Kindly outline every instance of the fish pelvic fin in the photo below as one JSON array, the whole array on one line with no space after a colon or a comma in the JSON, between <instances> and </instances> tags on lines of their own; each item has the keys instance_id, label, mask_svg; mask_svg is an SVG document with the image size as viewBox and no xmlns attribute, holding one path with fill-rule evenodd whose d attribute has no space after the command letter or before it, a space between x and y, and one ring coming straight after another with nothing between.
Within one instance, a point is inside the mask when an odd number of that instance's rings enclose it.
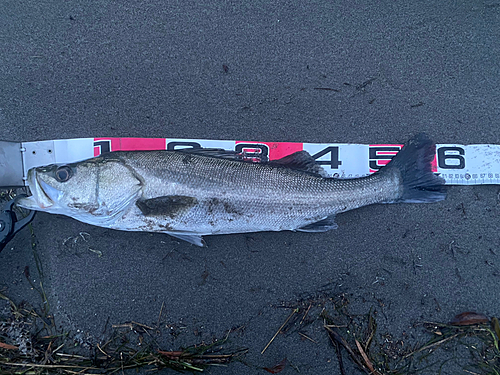
<instances>
[{"instance_id":1,"label":"fish pelvic fin","mask_svg":"<svg viewBox=\"0 0 500 375\"><path fill-rule=\"evenodd\" d=\"M426 134L420 133L415 136L406 143L398 154L391 161L377 173L394 173L394 169L399 172L400 180L400 196L395 200L387 203L405 202L406 203L430 203L443 200L446 196L444 185L445 181L431 170L435 156L435 144Z\"/></svg>"}]
</instances>

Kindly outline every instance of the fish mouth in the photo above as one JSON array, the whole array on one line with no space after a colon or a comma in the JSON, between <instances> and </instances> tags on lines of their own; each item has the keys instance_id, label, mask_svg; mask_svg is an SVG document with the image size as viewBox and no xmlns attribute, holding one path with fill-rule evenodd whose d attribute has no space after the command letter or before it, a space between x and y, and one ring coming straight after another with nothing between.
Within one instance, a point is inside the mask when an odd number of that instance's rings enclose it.
<instances>
[{"instance_id":1,"label":"fish mouth","mask_svg":"<svg viewBox=\"0 0 500 375\"><path fill-rule=\"evenodd\" d=\"M54 206L58 196L60 196L61 192L47 184L41 179L39 177L35 169L28 170L28 177L27 181L32 195L28 197L19 200L18 205L25 208L35 210L46 209L50 208Z\"/></svg>"}]
</instances>

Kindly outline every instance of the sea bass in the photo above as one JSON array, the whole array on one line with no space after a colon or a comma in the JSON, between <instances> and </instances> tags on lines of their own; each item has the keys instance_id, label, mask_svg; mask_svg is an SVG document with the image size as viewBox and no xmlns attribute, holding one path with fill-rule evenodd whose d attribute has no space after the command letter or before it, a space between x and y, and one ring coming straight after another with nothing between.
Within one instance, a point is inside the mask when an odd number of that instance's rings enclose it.
<instances>
[{"instance_id":1,"label":"sea bass","mask_svg":"<svg viewBox=\"0 0 500 375\"><path fill-rule=\"evenodd\" d=\"M18 204L24 208L65 215L86 223L103 227L129 231L162 232L203 247L202 236L207 235L268 231L284 231L323 232L337 227L333 217L339 213L375 203L420 202L434 202L444 199L443 180L432 172L432 162L435 156L435 145L425 134L419 134L407 142L391 162L372 175L353 179L326 178L323 170L307 152L300 151L275 161L255 163L243 160L239 154L210 149L195 149L172 151L123 151L107 153L91 159L66 165L53 165L29 169L28 180L31 196L20 200Z\"/></svg>"}]
</instances>

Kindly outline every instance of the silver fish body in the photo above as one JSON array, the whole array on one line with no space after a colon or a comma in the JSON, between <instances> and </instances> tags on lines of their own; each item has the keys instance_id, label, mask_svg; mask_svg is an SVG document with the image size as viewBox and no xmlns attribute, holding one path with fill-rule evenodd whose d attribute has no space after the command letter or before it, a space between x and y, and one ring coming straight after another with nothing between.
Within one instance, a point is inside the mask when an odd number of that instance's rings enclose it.
<instances>
[{"instance_id":1,"label":"silver fish body","mask_svg":"<svg viewBox=\"0 0 500 375\"><path fill-rule=\"evenodd\" d=\"M252 163L221 156L211 151L145 151L115 152L77 163L36 168L29 170L28 181L32 195L18 202L22 207L69 216L86 223L121 230L134 231L163 232L201 246L203 242L201 236L206 235L265 231L299 230L313 232L325 231L337 227L333 219L336 214L370 204L405 201L410 202L429 202L444 199L442 188L443 181L431 172L431 163L434 157L434 144L424 135L418 135L407 143L401 152L381 171L367 177L345 180L323 177L309 154L300 152L275 162L263 163Z\"/></svg>"}]
</instances>

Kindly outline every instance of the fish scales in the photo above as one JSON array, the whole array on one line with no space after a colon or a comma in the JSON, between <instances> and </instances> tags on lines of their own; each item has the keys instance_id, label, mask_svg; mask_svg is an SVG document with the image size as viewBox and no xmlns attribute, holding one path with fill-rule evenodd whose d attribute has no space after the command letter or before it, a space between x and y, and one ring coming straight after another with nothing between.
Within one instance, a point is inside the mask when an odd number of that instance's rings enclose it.
<instances>
[{"instance_id":1,"label":"fish scales","mask_svg":"<svg viewBox=\"0 0 500 375\"><path fill-rule=\"evenodd\" d=\"M369 177L351 180L328 179L292 169L275 167L271 165L219 159L190 154L188 163L184 154L165 151L155 151L146 153L131 152L119 153L118 157L147 181L143 188L143 198L149 199L159 195L172 195L196 197L199 203L182 216L168 220L173 229L186 231L204 228L204 234L215 233L232 233L236 230L250 232L261 230L292 230L320 220L327 216L368 204L397 199L399 182L396 174Z\"/></svg>"}]
</instances>

